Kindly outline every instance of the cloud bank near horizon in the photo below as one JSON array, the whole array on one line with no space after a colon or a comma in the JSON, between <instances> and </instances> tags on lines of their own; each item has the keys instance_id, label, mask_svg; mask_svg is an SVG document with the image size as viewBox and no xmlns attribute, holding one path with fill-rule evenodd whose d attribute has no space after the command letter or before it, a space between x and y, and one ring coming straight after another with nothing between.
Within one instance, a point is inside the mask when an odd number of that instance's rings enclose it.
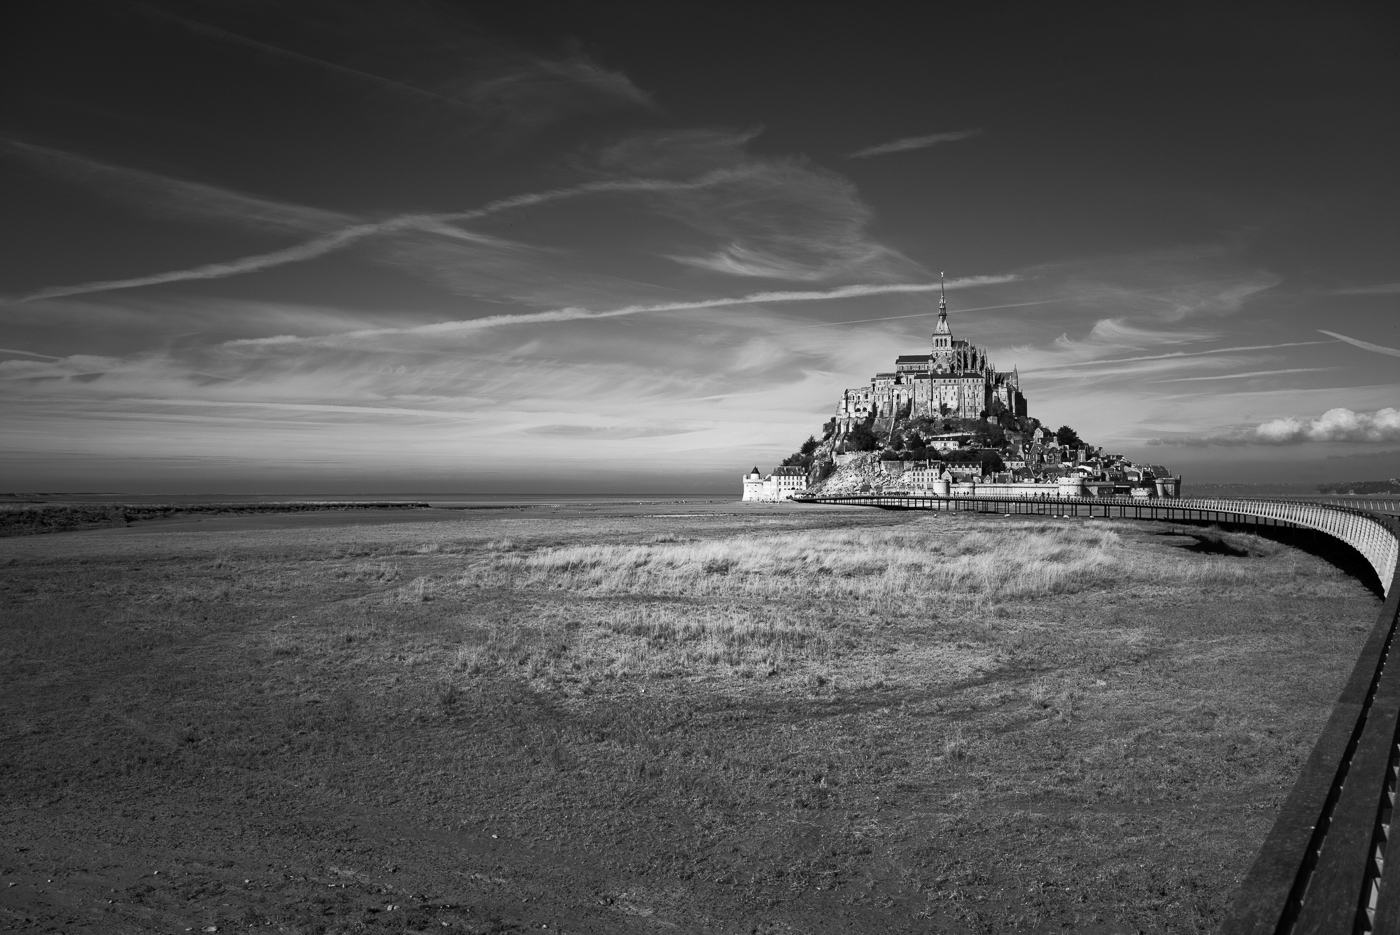
<instances>
[{"instance_id":1,"label":"cloud bank near horizon","mask_svg":"<svg viewBox=\"0 0 1400 935\"><path fill-rule=\"evenodd\" d=\"M1195 446L1234 446L1257 445L1271 446L1294 445L1310 442L1371 444L1387 444L1400 441L1400 410L1390 407L1382 408L1370 413L1338 407L1328 410L1316 418L1286 417L1272 419L1250 428L1212 435L1154 439L1149 444Z\"/></svg>"}]
</instances>

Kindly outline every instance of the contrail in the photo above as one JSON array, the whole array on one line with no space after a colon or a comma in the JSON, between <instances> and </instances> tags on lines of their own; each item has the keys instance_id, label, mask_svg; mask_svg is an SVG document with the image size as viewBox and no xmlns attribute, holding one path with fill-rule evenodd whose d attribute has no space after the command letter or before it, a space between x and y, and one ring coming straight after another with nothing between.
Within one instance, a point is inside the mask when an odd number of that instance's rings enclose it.
<instances>
[{"instance_id":1,"label":"contrail","mask_svg":"<svg viewBox=\"0 0 1400 935\"><path fill-rule=\"evenodd\" d=\"M129 279L99 281L43 289L14 299L14 304L43 299L132 288L181 281L213 279L252 272L274 266L311 259L339 249L380 230L382 225L367 224L354 226L291 248L225 262Z\"/></svg>"},{"instance_id":2,"label":"contrail","mask_svg":"<svg viewBox=\"0 0 1400 935\"><path fill-rule=\"evenodd\" d=\"M1256 371L1228 374L1167 379L1150 381L1154 383L1187 382L1209 381L1242 378L1270 375L1275 375L1308 372L1317 372L1338 369L1334 367L1312 367L1308 368L1296 368Z\"/></svg>"},{"instance_id":3,"label":"contrail","mask_svg":"<svg viewBox=\"0 0 1400 935\"><path fill-rule=\"evenodd\" d=\"M847 155L846 158L861 158L929 147L943 143L957 141L981 135L984 131L980 128L945 132L905 138L861 149Z\"/></svg>"},{"instance_id":4,"label":"contrail","mask_svg":"<svg viewBox=\"0 0 1400 935\"><path fill-rule=\"evenodd\" d=\"M824 322L803 326L797 330L808 328L825 327L854 324L928 317L938 314L936 310L914 314L832 322ZM957 309L958 313L974 312L986 310L994 310L1050 304L1064 300L1056 299L1018 303Z\"/></svg>"},{"instance_id":5,"label":"contrail","mask_svg":"<svg viewBox=\"0 0 1400 935\"><path fill-rule=\"evenodd\" d=\"M222 40L267 54L314 66L389 90L400 92L419 99L460 106L464 106L464 102L455 98L373 74L344 66L259 41L144 4L134 4L137 8L147 15L176 23L191 31L213 38Z\"/></svg>"},{"instance_id":6,"label":"contrail","mask_svg":"<svg viewBox=\"0 0 1400 935\"><path fill-rule=\"evenodd\" d=\"M0 348L0 354L11 354L28 356L53 360L61 360L62 358L54 355L50 355L9 348Z\"/></svg>"},{"instance_id":7,"label":"contrail","mask_svg":"<svg viewBox=\"0 0 1400 935\"><path fill-rule=\"evenodd\" d=\"M518 195L496 200L476 209L452 213L400 215L383 221L354 225L289 248L191 268L126 279L97 281L42 289L10 300L14 304L43 299L124 289L182 281L217 279L316 258L344 248L373 235L416 229L483 243L502 242L453 227L453 223L473 220L502 212L590 194L617 192L676 191L698 189L743 176L743 170L719 170L689 181L646 179L605 181Z\"/></svg>"},{"instance_id":8,"label":"contrail","mask_svg":"<svg viewBox=\"0 0 1400 935\"><path fill-rule=\"evenodd\" d=\"M1065 363L1053 368L1035 371L1042 373L1077 367L1089 367L1126 362L1148 361L1185 358L1216 354L1278 348L1327 344L1332 342L1307 341L1309 342L1293 342L1263 345L1220 348L1191 352L1176 352L1165 354L1119 358L1111 358Z\"/></svg>"},{"instance_id":9,"label":"contrail","mask_svg":"<svg viewBox=\"0 0 1400 935\"><path fill-rule=\"evenodd\" d=\"M1319 332L1366 350L1392 356L1400 357L1400 349L1378 345L1329 331L1318 329Z\"/></svg>"},{"instance_id":10,"label":"contrail","mask_svg":"<svg viewBox=\"0 0 1400 935\"><path fill-rule=\"evenodd\" d=\"M640 314L752 304L827 300L885 294L934 292L943 287L939 282L913 284L859 284L822 291L790 291L753 293L745 296L653 304L636 304L608 310L593 310L575 307L512 315L502 314L467 320L448 321L405 328L375 328L314 337L286 335L226 341L223 346L269 346L303 344L329 344L342 340L353 340L394 335L429 335L451 333L466 333L504 326L619 317ZM1018 278L1013 275L969 277L946 282L946 288L961 288L1010 282Z\"/></svg>"},{"instance_id":11,"label":"contrail","mask_svg":"<svg viewBox=\"0 0 1400 935\"><path fill-rule=\"evenodd\" d=\"M122 198L148 212L159 214L173 213L204 219L229 220L257 227L291 231L299 236L308 236L350 226L360 219L342 213L260 198L207 184L164 176L141 170L113 165L73 153L8 138L0 152L22 158L37 169L68 181L95 186L105 196Z\"/></svg>"},{"instance_id":12,"label":"contrail","mask_svg":"<svg viewBox=\"0 0 1400 935\"><path fill-rule=\"evenodd\" d=\"M372 235L414 229L479 243L502 245L506 242L483 235L479 235L443 224L438 217L423 215L405 215L383 222L355 225L293 247L225 262L129 279L101 281L43 289L12 300L16 304L41 299L141 287L181 281L215 279L252 272L289 263L309 260L341 249Z\"/></svg>"},{"instance_id":13,"label":"contrail","mask_svg":"<svg viewBox=\"0 0 1400 935\"><path fill-rule=\"evenodd\" d=\"M379 407L305 403L288 403L256 400L234 401L181 398L160 398L139 397L116 399L119 402L181 406L241 408L259 408L295 411L369 413L428 416L442 418L472 418L476 413L449 412L395 407Z\"/></svg>"}]
</instances>

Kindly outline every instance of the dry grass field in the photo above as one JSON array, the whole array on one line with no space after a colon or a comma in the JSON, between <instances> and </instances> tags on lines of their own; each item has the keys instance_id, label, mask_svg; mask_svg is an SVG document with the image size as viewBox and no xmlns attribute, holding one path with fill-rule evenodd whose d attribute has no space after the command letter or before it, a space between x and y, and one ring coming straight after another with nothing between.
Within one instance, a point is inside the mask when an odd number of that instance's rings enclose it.
<instances>
[{"instance_id":1,"label":"dry grass field","mask_svg":"<svg viewBox=\"0 0 1400 935\"><path fill-rule=\"evenodd\" d=\"M1256 536L1146 523L734 507L674 515L471 512L451 521L309 526L150 526L0 540L0 841L0 922L37 931L517 932L1210 932L1218 923L1372 624L1379 599L1321 558Z\"/></svg>"}]
</instances>

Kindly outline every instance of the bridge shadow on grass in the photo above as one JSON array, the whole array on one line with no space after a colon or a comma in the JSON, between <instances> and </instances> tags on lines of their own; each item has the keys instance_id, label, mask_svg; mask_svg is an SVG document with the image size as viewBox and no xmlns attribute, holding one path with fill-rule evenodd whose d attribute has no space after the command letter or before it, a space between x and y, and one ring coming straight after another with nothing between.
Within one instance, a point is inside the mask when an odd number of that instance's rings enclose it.
<instances>
[{"instance_id":1,"label":"bridge shadow on grass","mask_svg":"<svg viewBox=\"0 0 1400 935\"><path fill-rule=\"evenodd\" d=\"M1187 536L1195 541L1182 547L1192 552L1248 558L1252 554L1242 542L1226 539L1228 534L1249 534L1295 548L1325 560L1339 570L1363 583L1375 596L1385 599L1384 588L1375 570L1361 553L1349 545L1325 533L1310 529L1242 524L1173 520L1161 536Z\"/></svg>"}]
</instances>

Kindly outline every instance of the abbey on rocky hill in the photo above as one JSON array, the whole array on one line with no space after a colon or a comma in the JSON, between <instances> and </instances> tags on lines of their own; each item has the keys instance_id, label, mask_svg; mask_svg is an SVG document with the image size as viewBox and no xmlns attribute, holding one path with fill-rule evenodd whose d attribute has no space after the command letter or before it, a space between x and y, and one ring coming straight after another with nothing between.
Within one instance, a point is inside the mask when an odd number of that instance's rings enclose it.
<instances>
[{"instance_id":1,"label":"abbey on rocky hill","mask_svg":"<svg viewBox=\"0 0 1400 935\"><path fill-rule=\"evenodd\" d=\"M767 477L756 469L743 476L744 500L782 500L802 495L883 493L940 497L981 495L1003 497L1178 497L1181 478L1160 465L1137 464L1120 454L1109 454L1085 441L1067 424L1053 431L1028 414L1017 371L998 372L981 349L951 335L945 294L940 299L930 354L898 356L894 372L877 373L868 386L845 390L833 418Z\"/></svg>"},{"instance_id":2,"label":"abbey on rocky hill","mask_svg":"<svg viewBox=\"0 0 1400 935\"><path fill-rule=\"evenodd\" d=\"M868 386L846 389L836 411L836 434L841 437L856 426L890 418L948 417L974 419L1003 416L1026 417L1027 401L1020 391L1018 371L998 372L990 363L985 352L965 340L954 338L948 323L946 293L940 295L938 323L933 334L930 354L897 356L894 371L875 374Z\"/></svg>"}]
</instances>

